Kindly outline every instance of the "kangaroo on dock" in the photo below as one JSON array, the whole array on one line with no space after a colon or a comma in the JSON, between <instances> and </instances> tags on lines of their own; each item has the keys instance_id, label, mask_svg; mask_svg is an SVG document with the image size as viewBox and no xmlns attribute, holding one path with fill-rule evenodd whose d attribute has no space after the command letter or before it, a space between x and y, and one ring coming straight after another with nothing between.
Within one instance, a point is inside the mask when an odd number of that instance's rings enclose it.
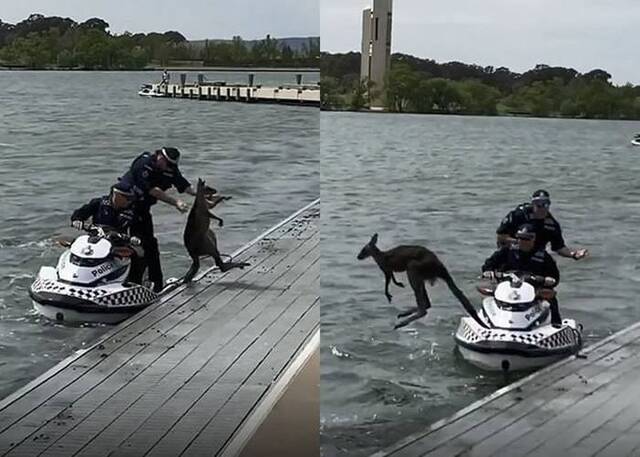
<instances>
[{"instance_id":1,"label":"kangaroo on dock","mask_svg":"<svg viewBox=\"0 0 640 457\"><path fill-rule=\"evenodd\" d=\"M444 280L453 294L463 306L469 315L483 327L487 327L479 318L475 309L466 296L457 286L446 268L433 252L423 246L413 245L403 245L384 251L380 250L377 246L378 235L376 232L356 257L361 260L372 257L385 275L385 295L390 303L393 296L389 293L389 285L391 281L399 287L404 287L403 283L397 281L394 276L394 272L406 272L409 283L415 294L417 306L409 309L397 315L398 318L410 316L394 325L394 329L405 326L411 322L426 315L431 305L425 286L425 280L433 285L438 278Z\"/></svg>"},{"instance_id":2,"label":"kangaroo on dock","mask_svg":"<svg viewBox=\"0 0 640 457\"><path fill-rule=\"evenodd\" d=\"M200 257L207 256L213 257L216 265L223 273L234 268L243 268L251 264L242 262L223 261L217 246L217 241L214 233L210 228L210 219L214 219L218 221L219 226L223 226L223 220L210 212L209 209L214 207L222 201L232 197L215 196L211 202L207 201L207 196L214 190L205 185L204 180L198 179L196 195L194 202L189 214L183 237L185 246L192 260L192 264L184 278L184 282L187 283L191 281L199 269L200 265Z\"/></svg>"}]
</instances>

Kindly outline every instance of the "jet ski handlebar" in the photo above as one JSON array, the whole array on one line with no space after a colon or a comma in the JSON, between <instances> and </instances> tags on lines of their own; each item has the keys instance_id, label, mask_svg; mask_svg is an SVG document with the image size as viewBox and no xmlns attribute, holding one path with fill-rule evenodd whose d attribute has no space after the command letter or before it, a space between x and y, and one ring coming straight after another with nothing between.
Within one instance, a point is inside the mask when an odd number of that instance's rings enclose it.
<instances>
[{"instance_id":1,"label":"jet ski handlebar","mask_svg":"<svg viewBox=\"0 0 640 457\"><path fill-rule=\"evenodd\" d=\"M139 246L141 244L141 240L138 238L115 230L111 230L108 228L91 224L86 224L82 227L89 235L107 239L112 243L117 244L126 244L128 243L135 246Z\"/></svg>"},{"instance_id":2,"label":"jet ski handlebar","mask_svg":"<svg viewBox=\"0 0 640 457\"><path fill-rule=\"evenodd\" d=\"M509 279L516 282L525 281L535 285L548 287L552 287L556 285L556 280L551 277L546 277L525 272L519 272L511 271L507 272L495 271L487 271L483 273L483 278L488 279L497 279L495 280Z\"/></svg>"}]
</instances>

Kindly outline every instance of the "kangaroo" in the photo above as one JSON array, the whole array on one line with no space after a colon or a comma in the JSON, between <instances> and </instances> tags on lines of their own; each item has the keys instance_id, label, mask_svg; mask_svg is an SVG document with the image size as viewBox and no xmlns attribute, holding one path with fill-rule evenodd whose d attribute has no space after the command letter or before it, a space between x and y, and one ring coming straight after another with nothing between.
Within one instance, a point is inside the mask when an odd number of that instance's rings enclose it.
<instances>
[{"instance_id":1,"label":"kangaroo","mask_svg":"<svg viewBox=\"0 0 640 457\"><path fill-rule=\"evenodd\" d=\"M432 286L438 278L444 280L453 294L463 306L469 315L483 327L487 327L479 318L475 309L466 296L457 286L446 268L433 252L422 246L412 245L401 245L386 251L380 250L377 245L378 236L377 232L358 254L357 259L362 260L372 256L385 275L385 295L390 303L393 296L389 293L389 285L391 281L399 287L405 287L402 283L397 281L394 276L394 272L406 272L410 285L414 291L417 303L417 307L412 308L397 315L398 318L409 317L397 323L394 329L406 326L409 323L426 315L431 305L424 283L428 281Z\"/></svg>"},{"instance_id":2,"label":"kangaroo","mask_svg":"<svg viewBox=\"0 0 640 457\"><path fill-rule=\"evenodd\" d=\"M223 262L222 258L217 246L217 241L214 233L210 228L210 219L218 220L219 226L223 226L223 220L210 212L209 209L212 208L222 201L231 197L216 196L210 203L207 199L207 195L211 195L212 189L205 185L204 180L198 179L196 195L193 205L188 216L183 238L185 246L192 260L192 264L188 271L184 277L184 282L189 283L193 278L199 269L200 265L200 257L205 256L211 256L220 270L225 272L233 268L243 268L251 264L244 262Z\"/></svg>"}]
</instances>

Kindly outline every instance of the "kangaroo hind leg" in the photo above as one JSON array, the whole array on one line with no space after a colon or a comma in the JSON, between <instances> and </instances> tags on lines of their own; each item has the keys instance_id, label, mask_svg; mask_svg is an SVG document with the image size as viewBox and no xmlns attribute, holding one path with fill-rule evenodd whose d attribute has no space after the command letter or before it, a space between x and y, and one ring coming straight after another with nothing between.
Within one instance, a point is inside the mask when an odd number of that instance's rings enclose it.
<instances>
[{"instance_id":1,"label":"kangaroo hind leg","mask_svg":"<svg viewBox=\"0 0 640 457\"><path fill-rule=\"evenodd\" d=\"M183 279L184 283L188 283L192 281L193 278L199 269L200 263L199 259L198 257L194 257L193 259L192 257L192 264L191 266L185 275Z\"/></svg>"},{"instance_id":2,"label":"kangaroo hind leg","mask_svg":"<svg viewBox=\"0 0 640 457\"><path fill-rule=\"evenodd\" d=\"M424 282L424 278L419 269L416 265L410 264L407 270L407 276L410 284L414 292L417 304L417 308L415 312L405 319L396 324L394 328L396 329L407 325L413 321L425 316L431 305L428 296Z\"/></svg>"}]
</instances>

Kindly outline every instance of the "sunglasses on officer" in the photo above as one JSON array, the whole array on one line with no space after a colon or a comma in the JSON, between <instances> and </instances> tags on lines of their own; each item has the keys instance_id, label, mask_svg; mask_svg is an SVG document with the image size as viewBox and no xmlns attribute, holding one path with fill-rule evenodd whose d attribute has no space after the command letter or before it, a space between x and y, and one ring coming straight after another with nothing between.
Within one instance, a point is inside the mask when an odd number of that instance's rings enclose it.
<instances>
[{"instance_id":1,"label":"sunglasses on officer","mask_svg":"<svg viewBox=\"0 0 640 457\"><path fill-rule=\"evenodd\" d=\"M541 200L532 200L532 204L535 206L542 208L548 209L550 206L551 202L549 200L543 199L539 199Z\"/></svg>"}]
</instances>

